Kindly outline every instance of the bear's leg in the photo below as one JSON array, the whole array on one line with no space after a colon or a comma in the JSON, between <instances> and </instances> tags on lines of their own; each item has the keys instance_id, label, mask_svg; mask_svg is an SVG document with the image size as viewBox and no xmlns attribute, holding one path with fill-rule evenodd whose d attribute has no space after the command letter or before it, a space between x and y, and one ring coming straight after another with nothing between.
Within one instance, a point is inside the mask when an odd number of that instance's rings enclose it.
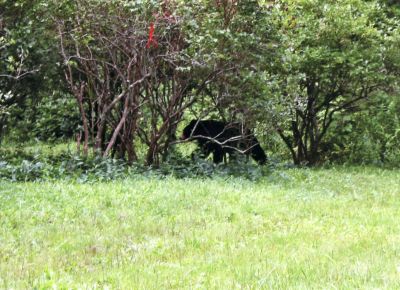
<instances>
[{"instance_id":1,"label":"bear's leg","mask_svg":"<svg viewBox=\"0 0 400 290\"><path fill-rule=\"evenodd\" d=\"M222 148L215 148L213 154L213 162L217 164L222 162L224 157L224 154Z\"/></svg>"}]
</instances>

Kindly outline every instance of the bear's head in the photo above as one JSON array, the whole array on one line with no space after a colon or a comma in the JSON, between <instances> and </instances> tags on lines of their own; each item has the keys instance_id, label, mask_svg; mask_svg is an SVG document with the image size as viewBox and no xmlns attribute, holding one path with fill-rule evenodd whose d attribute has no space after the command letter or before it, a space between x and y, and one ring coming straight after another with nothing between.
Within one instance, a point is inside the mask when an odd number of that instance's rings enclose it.
<instances>
[{"instance_id":1,"label":"bear's head","mask_svg":"<svg viewBox=\"0 0 400 290\"><path fill-rule=\"evenodd\" d=\"M192 120L183 130L182 137L181 135L181 140L186 140L190 138L193 134L195 132L193 132L196 126L197 123L198 125L198 120Z\"/></svg>"}]
</instances>

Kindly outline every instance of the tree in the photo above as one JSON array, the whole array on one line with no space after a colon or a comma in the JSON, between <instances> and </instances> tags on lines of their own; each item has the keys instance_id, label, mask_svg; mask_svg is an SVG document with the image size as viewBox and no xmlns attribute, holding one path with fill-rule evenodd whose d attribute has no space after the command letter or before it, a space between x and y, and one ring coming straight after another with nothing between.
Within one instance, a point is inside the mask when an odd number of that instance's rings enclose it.
<instances>
[{"instance_id":1,"label":"tree","mask_svg":"<svg viewBox=\"0 0 400 290\"><path fill-rule=\"evenodd\" d=\"M198 99L191 113L197 118L203 118L209 116L227 121L240 122L248 128L253 128L257 121L250 107L255 105L258 100L263 97L265 76L264 69L267 64L271 62L275 55L274 50L274 43L277 36L277 28L272 11L269 6L263 5L258 1L240 1L224 0L222 1L202 1L200 6L196 0L189 6L192 11L193 18L187 25L187 36L189 44L187 51L193 61L200 64L203 69L197 73L209 72L218 67L219 73L215 79L206 85L204 95Z\"/></svg>"},{"instance_id":2,"label":"tree","mask_svg":"<svg viewBox=\"0 0 400 290\"><path fill-rule=\"evenodd\" d=\"M276 8L280 13L282 21L281 39L279 45L280 57L269 70L272 77L279 85L272 88L272 92L276 95L275 101L269 104L274 112L273 121L276 130L290 151L295 164L303 164L314 165L320 161L320 148L332 123L336 117L342 117L358 110L359 105L381 90L390 87L390 74L385 62L390 38L397 33L397 26L392 26L378 3L372 1L347 0L338 2L334 1L289 1L284 5Z\"/></svg>"},{"instance_id":3,"label":"tree","mask_svg":"<svg viewBox=\"0 0 400 290\"><path fill-rule=\"evenodd\" d=\"M58 58L57 51L55 48L56 42L54 38L54 34L49 27L49 14L52 12L47 9L47 1L39 0L12 0L14 1L4 0L0 2L1 7L0 10L0 142L4 131L10 119L16 121L31 119L31 127L26 129L27 133L31 130L34 123L34 117L35 113L32 109L33 116L28 116L27 111L27 106L35 107L43 95L50 95L56 87L59 91L62 86L58 76L59 70L57 66ZM18 106L20 113L11 112L10 108Z\"/></svg>"},{"instance_id":4,"label":"tree","mask_svg":"<svg viewBox=\"0 0 400 290\"><path fill-rule=\"evenodd\" d=\"M170 145L175 138L176 127L186 109L194 102L196 94L201 90L203 86L215 73L208 73L193 86L193 69L195 65L185 51L186 44L181 24L192 15L174 13L178 8L168 1L164 1L161 5L151 1L144 3L120 0L112 3L99 1L77 1L73 7L67 0L62 7L63 12L56 15L55 20L60 42L60 52L64 60L66 79L80 109L83 128L84 154L88 153L90 141L94 144L94 151L107 157L113 150L119 151L119 157L127 157L130 162L137 160L135 141L138 137L147 147L145 164L158 166L161 154L166 154Z\"/></svg>"}]
</instances>

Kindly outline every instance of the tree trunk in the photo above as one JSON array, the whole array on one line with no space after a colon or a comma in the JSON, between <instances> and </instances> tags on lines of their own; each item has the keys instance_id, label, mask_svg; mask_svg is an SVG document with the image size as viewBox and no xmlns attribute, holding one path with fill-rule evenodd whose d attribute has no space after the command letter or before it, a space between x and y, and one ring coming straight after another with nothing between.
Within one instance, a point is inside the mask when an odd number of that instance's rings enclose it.
<instances>
[{"instance_id":1,"label":"tree trunk","mask_svg":"<svg viewBox=\"0 0 400 290\"><path fill-rule=\"evenodd\" d=\"M76 89L76 98L78 102L80 112L82 120L84 132L84 136L83 153L86 157L88 155L89 133L89 127L87 118L86 113L84 108L83 99L85 84L83 83L82 82L79 90L79 94Z\"/></svg>"},{"instance_id":2,"label":"tree trunk","mask_svg":"<svg viewBox=\"0 0 400 290\"><path fill-rule=\"evenodd\" d=\"M103 155L103 157L107 157L110 151L113 147L120 132L122 128L126 121L129 111L129 105L130 103L129 96L126 96L126 98L124 104L124 110L121 118L117 126L114 131L110 141Z\"/></svg>"},{"instance_id":3,"label":"tree trunk","mask_svg":"<svg viewBox=\"0 0 400 290\"><path fill-rule=\"evenodd\" d=\"M146 159L146 165L151 166L149 165L153 165L157 167L159 166L158 153L158 146L157 142L153 141L150 145L147 152Z\"/></svg>"}]
</instances>

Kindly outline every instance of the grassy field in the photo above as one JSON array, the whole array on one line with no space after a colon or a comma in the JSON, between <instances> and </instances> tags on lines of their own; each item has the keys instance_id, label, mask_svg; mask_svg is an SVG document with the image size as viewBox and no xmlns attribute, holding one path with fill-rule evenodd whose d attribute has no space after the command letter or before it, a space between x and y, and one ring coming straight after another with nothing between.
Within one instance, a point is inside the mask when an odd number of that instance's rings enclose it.
<instances>
[{"instance_id":1,"label":"grassy field","mask_svg":"<svg viewBox=\"0 0 400 290\"><path fill-rule=\"evenodd\" d=\"M183 288L198 289L345 289L400 288L400 171L365 168L312 169L297 169L278 171L256 183L239 179L223 179L203 180L166 178L162 180L140 178L109 183L77 184L64 181L49 183L0 183L0 288L32 289L60 288L165 289Z\"/></svg>"}]
</instances>

